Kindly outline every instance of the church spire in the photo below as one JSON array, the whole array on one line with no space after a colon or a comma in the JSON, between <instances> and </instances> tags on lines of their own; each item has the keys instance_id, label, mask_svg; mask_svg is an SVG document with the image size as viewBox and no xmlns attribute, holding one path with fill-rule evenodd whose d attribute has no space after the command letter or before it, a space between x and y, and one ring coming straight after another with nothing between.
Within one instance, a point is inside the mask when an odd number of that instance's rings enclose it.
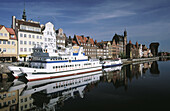
<instances>
[{"instance_id":1,"label":"church spire","mask_svg":"<svg viewBox=\"0 0 170 111\"><path fill-rule=\"evenodd\" d=\"M23 19L26 21L26 15L25 12L26 14L25 9L25 0L24 2L24 8L22 18Z\"/></svg>"},{"instance_id":2,"label":"church spire","mask_svg":"<svg viewBox=\"0 0 170 111\"><path fill-rule=\"evenodd\" d=\"M127 36L127 32L125 28L124 35L124 37Z\"/></svg>"}]
</instances>

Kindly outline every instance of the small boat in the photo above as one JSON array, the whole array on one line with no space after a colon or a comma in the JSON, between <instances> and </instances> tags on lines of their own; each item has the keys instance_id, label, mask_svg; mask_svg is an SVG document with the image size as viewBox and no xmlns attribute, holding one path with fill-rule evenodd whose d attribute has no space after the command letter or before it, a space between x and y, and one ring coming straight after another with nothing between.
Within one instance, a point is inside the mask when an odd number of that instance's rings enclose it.
<instances>
[{"instance_id":1,"label":"small boat","mask_svg":"<svg viewBox=\"0 0 170 111\"><path fill-rule=\"evenodd\" d=\"M8 66L8 68L12 73L15 78L20 78L25 76L28 81L35 81L40 80L57 78L62 77L70 76L74 75L78 75L86 73L89 73L102 70L102 67L98 59L88 59L84 52L83 47L75 46L74 46L70 48L67 48L64 54L58 53L57 51L54 53L49 53L46 51L42 51L44 50L40 47L34 47L33 50L32 56L28 62L28 63L27 67L19 66Z\"/></svg>"},{"instance_id":2,"label":"small boat","mask_svg":"<svg viewBox=\"0 0 170 111\"><path fill-rule=\"evenodd\" d=\"M120 58L116 58L118 59L110 60L106 60L102 61L102 62L101 65L102 63L102 68L107 68L111 67L118 66L122 65L122 62Z\"/></svg>"}]
</instances>

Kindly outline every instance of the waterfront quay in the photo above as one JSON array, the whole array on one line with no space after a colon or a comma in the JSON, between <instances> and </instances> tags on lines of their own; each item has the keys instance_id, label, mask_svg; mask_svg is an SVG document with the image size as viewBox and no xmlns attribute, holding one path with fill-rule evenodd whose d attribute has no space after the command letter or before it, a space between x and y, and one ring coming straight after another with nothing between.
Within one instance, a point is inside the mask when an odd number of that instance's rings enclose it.
<instances>
[{"instance_id":1,"label":"waterfront quay","mask_svg":"<svg viewBox=\"0 0 170 111\"><path fill-rule=\"evenodd\" d=\"M23 64L27 65L28 62L0 62L0 79L2 80L3 79L7 79L8 77L7 73L10 73L9 69L7 67L11 65L18 65L22 63ZM145 58L133 59L122 59L123 66L124 65L126 65L139 62L144 62L155 61L159 60L160 57L153 57L149 58Z\"/></svg>"}]
</instances>

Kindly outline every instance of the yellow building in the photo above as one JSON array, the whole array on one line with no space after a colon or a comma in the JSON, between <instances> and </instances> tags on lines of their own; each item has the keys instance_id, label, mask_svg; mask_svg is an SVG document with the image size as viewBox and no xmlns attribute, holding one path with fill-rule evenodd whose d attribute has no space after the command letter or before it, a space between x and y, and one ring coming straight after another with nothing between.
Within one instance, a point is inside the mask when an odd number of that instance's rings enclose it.
<instances>
[{"instance_id":1,"label":"yellow building","mask_svg":"<svg viewBox=\"0 0 170 111\"><path fill-rule=\"evenodd\" d=\"M17 40L14 30L11 28L6 28L5 26L1 25L0 26L0 61L16 61L17 59Z\"/></svg>"}]
</instances>

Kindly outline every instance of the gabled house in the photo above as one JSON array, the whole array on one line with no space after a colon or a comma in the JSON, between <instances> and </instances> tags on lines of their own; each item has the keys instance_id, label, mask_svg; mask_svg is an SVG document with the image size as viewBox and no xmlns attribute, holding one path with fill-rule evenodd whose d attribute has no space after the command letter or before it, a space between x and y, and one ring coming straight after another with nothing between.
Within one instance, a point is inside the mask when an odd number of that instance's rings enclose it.
<instances>
[{"instance_id":1,"label":"gabled house","mask_svg":"<svg viewBox=\"0 0 170 111\"><path fill-rule=\"evenodd\" d=\"M15 33L13 29L11 28L6 28L5 26L1 25L0 26L0 61L16 61L17 59L17 38Z\"/></svg>"}]
</instances>

